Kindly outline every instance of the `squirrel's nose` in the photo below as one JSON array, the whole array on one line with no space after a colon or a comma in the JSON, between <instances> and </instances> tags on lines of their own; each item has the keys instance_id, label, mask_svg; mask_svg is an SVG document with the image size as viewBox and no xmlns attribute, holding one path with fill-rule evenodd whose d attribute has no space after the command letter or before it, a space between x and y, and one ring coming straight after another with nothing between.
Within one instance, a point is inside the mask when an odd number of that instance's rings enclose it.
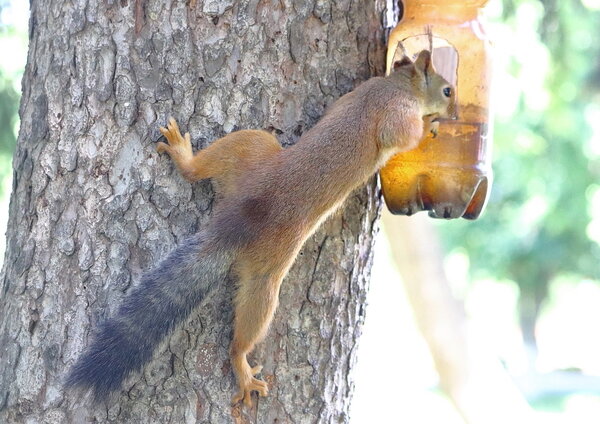
<instances>
[{"instance_id":1,"label":"squirrel's nose","mask_svg":"<svg viewBox=\"0 0 600 424\"><path fill-rule=\"evenodd\" d=\"M459 119L458 112L458 107L457 105L453 105L450 109L450 113L449 113L451 121L452 120L457 120Z\"/></svg>"}]
</instances>

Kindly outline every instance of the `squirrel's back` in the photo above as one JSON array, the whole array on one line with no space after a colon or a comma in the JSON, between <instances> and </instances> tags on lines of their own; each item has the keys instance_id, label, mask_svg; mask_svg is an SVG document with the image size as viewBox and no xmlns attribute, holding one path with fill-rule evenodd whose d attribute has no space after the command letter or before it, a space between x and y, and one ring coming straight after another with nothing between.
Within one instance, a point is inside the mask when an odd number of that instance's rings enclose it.
<instances>
[{"instance_id":1,"label":"squirrel's back","mask_svg":"<svg viewBox=\"0 0 600 424\"><path fill-rule=\"evenodd\" d=\"M286 230L295 231L311 231L330 212L339 206L351 191L362 184L375 173L381 159L381 147L377 142L377 136L380 106L399 97L386 78L372 78L338 100L326 113L319 123L301 137L296 144L280 151L254 168L251 178L240 179L236 195L223 198L215 208L211 227L214 231L214 236L223 240L230 247L245 246L261 237ZM416 103L406 107L419 107Z\"/></svg>"}]
</instances>

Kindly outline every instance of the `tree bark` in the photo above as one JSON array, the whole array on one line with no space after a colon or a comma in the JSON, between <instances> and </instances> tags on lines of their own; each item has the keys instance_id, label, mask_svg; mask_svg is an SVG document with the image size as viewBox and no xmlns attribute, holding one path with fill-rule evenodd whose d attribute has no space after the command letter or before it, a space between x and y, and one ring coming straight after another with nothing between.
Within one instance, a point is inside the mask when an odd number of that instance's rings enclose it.
<instances>
[{"instance_id":1,"label":"tree bark","mask_svg":"<svg viewBox=\"0 0 600 424\"><path fill-rule=\"evenodd\" d=\"M20 113L22 121L14 164L14 180L0 297L0 422L56 423L75 422L182 422L219 423L234 422L286 423L347 422L352 386L351 371L363 318L375 223L379 209L374 180L350 196L344 207L306 243L282 288L279 308L268 336L249 360L264 364L263 377L272 389L268 397L255 402L251 412L229 407L236 388L228 359L232 314L230 304L232 286L226 282L164 343L148 366L125 382L123 390L108 402L94 407L84 393L63 391L62 382L68 368L85 347L96 324L113 313L143 271L165 256L181 239L202 227L209 217L214 196L210 181L189 185L177 173L169 159L154 152L159 128L171 114L191 134L196 148L203 148L225 133L244 128L265 128L277 134L283 145L291 144L318 120L327 106L369 76L383 73L383 2L366 0L326 1L158 1L31 1L30 42Z\"/></svg>"}]
</instances>

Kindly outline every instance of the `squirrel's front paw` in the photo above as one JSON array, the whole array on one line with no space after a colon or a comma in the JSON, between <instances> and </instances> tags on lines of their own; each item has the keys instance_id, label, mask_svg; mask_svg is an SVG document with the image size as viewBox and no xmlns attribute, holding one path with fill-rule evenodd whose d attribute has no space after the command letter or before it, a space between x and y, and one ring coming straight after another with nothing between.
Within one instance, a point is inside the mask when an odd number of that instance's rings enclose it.
<instances>
[{"instance_id":1,"label":"squirrel's front paw","mask_svg":"<svg viewBox=\"0 0 600 424\"><path fill-rule=\"evenodd\" d=\"M190 138L190 134L186 132L185 137L181 135L178 125L174 118L170 117L167 128L162 127L158 128L163 135L167 140L169 144L162 142L157 143L157 150L159 153L166 152L174 159L179 159L177 158L185 159L193 156Z\"/></svg>"},{"instance_id":2,"label":"squirrel's front paw","mask_svg":"<svg viewBox=\"0 0 600 424\"><path fill-rule=\"evenodd\" d=\"M433 138L437 137L439 129L438 114L431 114L423 117L424 125L424 131L423 135L426 136L431 134Z\"/></svg>"},{"instance_id":3,"label":"squirrel's front paw","mask_svg":"<svg viewBox=\"0 0 600 424\"><path fill-rule=\"evenodd\" d=\"M243 381L239 381L240 388L237 394L232 398L232 404L234 405L241 401L242 401L245 406L251 407L252 403L251 394L252 391L257 391L259 395L264 397L268 395L268 387L267 383L252 376L259 374L262 369L262 366L256 366L250 370L251 374Z\"/></svg>"},{"instance_id":4,"label":"squirrel's front paw","mask_svg":"<svg viewBox=\"0 0 600 424\"><path fill-rule=\"evenodd\" d=\"M439 122L437 121L433 121L435 122L431 122L429 131L432 135L433 138L436 138L438 134L439 128Z\"/></svg>"}]
</instances>

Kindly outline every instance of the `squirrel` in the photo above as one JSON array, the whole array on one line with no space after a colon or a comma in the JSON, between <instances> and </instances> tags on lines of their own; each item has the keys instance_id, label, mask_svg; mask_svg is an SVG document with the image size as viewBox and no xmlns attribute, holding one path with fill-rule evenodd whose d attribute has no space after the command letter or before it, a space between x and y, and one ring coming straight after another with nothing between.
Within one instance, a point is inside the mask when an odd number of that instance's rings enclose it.
<instances>
[{"instance_id":1,"label":"squirrel","mask_svg":"<svg viewBox=\"0 0 600 424\"><path fill-rule=\"evenodd\" d=\"M262 366L250 366L246 357L266 334L276 309L281 284L304 242L327 216L339 207L350 193L364 183L394 154L415 148L426 133L436 135L440 118L456 118L456 89L434 71L430 50L422 50L414 61L405 54L395 62L388 76L371 78L335 102L315 126L307 132L292 146L284 149L273 135L263 130L241 130L226 135L194 154L188 132L183 137L175 120L170 118L167 127L159 129L168 142L158 142L157 150L168 154L184 178L190 182L211 178L215 186L217 201L207 227L186 240L154 269L146 273L126 297L115 315L100 325L90 344L71 369L66 380L66 387L78 386L92 389L96 401L104 400L110 393L118 389L125 378L149 361L160 342L189 316L211 288L231 275L237 280L237 289L234 298L234 332L230 350L231 365L240 387L232 402L251 405L251 393L256 390L261 397L268 394L267 383L256 378Z\"/></svg>"}]
</instances>

